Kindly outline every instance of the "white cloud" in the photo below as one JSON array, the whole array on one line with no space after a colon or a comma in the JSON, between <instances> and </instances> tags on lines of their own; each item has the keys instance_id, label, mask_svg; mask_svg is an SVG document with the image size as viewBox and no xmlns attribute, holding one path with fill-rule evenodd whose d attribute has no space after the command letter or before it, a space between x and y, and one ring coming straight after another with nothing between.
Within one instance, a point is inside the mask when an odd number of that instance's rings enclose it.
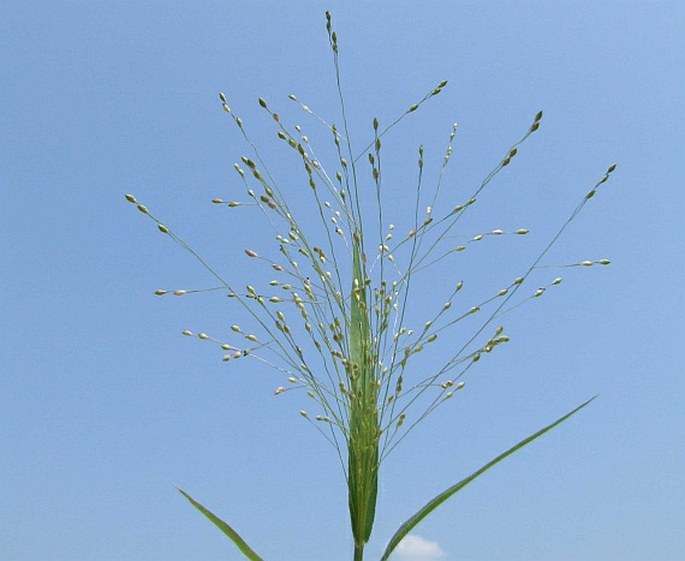
<instances>
[{"instance_id":1,"label":"white cloud","mask_svg":"<svg viewBox=\"0 0 685 561\"><path fill-rule=\"evenodd\" d=\"M438 543L427 540L417 535L410 534L405 537L395 549L395 554L401 559L405 561L432 561L444 558L446 554L440 547Z\"/></svg>"}]
</instances>

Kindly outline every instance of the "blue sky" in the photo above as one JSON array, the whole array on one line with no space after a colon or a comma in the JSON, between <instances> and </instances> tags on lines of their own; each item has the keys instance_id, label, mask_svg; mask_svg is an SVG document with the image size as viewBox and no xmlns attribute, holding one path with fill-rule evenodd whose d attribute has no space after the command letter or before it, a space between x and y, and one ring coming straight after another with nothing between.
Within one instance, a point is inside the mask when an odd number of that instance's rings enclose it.
<instances>
[{"instance_id":1,"label":"blue sky","mask_svg":"<svg viewBox=\"0 0 685 561\"><path fill-rule=\"evenodd\" d=\"M452 203L480 183L543 108L543 123L479 203L460 235L526 226L530 236L495 240L432 274L421 276L409 323L419 324L462 277L470 299L506 283L550 237L611 163L619 167L545 260L551 264L609 257L611 266L539 270L539 284L563 275L563 284L501 319L512 341L468 375L463 393L415 429L383 466L378 517L367 558L377 558L396 527L427 500L521 439L596 393L600 396L587 410L485 475L421 524L397 561L672 560L685 558L683 502L683 319L681 226L685 200L682 187L685 10L674 2L253 2L2 2L0 113L2 315L0 422L0 558L10 561L196 561L241 559L236 549L173 490L177 484L232 523L267 561L341 561L351 558L344 483L334 451L297 413L312 404L302 391L273 396L283 377L253 360L224 364L216 347L181 335L184 328L220 336L248 318L219 293L157 298L153 290L214 286L213 278L123 199L130 191L235 283L268 281L269 273L253 267L242 251L276 252L275 242L250 210L218 208L211 198L244 199L244 190L231 166L248 150L217 99L221 90L263 148L295 208L309 200L301 170L278 149L274 126L255 101L261 95L292 124L301 123L325 153L331 137L286 98L292 92L332 123L340 119L323 11L332 8L340 42L342 74L353 140L360 150L371 136L371 118L389 123L444 78L449 87L383 138L387 214L406 230L415 192L417 147L424 144L427 176L435 180L453 121L459 123L452 159L444 180L444 205ZM426 353L421 369L436 368L440 358Z\"/></svg>"}]
</instances>

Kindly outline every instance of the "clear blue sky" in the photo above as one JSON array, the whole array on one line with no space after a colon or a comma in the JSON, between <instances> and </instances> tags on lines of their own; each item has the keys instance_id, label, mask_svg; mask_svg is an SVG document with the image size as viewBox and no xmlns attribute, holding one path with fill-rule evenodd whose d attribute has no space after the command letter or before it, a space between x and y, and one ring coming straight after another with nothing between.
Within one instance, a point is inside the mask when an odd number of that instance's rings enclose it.
<instances>
[{"instance_id":1,"label":"clear blue sky","mask_svg":"<svg viewBox=\"0 0 685 561\"><path fill-rule=\"evenodd\" d=\"M544 123L477 207L462 236L496 228L530 228L530 237L481 245L453 276L424 276L413 324L422 325L421 308L439 304L458 277L476 288L500 285L538 249L613 161L620 166L550 255L550 264L610 257L611 266L540 271L540 284L564 275L563 284L501 320L513 341L472 372L460 397L422 424L384 465L377 523L367 554L375 560L393 531L425 501L525 436L596 393L601 397L580 415L491 471L418 526L417 537L445 554L397 554L396 561L685 560L683 408L683 280L684 8L676 2L259 2L45 2L5 0L0 8L0 137L1 231L0 558L7 561L238 561L238 551L173 489L179 484L235 526L265 559L273 561L344 561L351 558L343 478L333 450L297 413L312 405L304 393L271 394L283 377L254 361L224 364L216 347L180 335L184 328L220 336L246 317L220 294L157 298L153 290L213 286L213 279L122 198L131 191L228 277L266 282L269 274L249 266L242 250L276 251L255 214L211 206L212 197L245 198L232 164L247 150L216 97L221 90L267 152L295 206L308 195L300 170L273 149L274 126L255 102L262 95L292 123L301 122L321 146L330 142L324 131L286 99L293 92L332 122L339 120L323 11L333 9L353 138L360 149L370 135L373 116L387 124L443 78L450 86L385 139L389 212L401 225L414 194L417 146L425 145L428 175L435 176L453 121L460 125L445 185L445 204L458 200L484 177L543 108ZM425 369L438 364L426 355Z\"/></svg>"}]
</instances>

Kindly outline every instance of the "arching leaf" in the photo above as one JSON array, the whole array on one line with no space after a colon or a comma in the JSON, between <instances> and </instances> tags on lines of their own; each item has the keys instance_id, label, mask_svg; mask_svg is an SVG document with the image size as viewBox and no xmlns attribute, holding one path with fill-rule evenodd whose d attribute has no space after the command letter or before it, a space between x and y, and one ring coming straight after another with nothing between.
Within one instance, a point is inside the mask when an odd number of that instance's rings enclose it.
<instances>
[{"instance_id":1,"label":"arching leaf","mask_svg":"<svg viewBox=\"0 0 685 561\"><path fill-rule=\"evenodd\" d=\"M228 537L229 537L245 556L249 561L265 561L250 548L250 547L232 527L212 513L183 490L177 487L177 489L187 500L213 523Z\"/></svg>"},{"instance_id":2,"label":"arching leaf","mask_svg":"<svg viewBox=\"0 0 685 561\"><path fill-rule=\"evenodd\" d=\"M510 455L533 441L563 422L586 406L595 399L595 396L549 425L523 440L505 452L501 454L470 475L444 491L435 497L425 505L410 518L404 522L392 537L380 561L387 561L392 552L406 535L434 510L448 499L485 472L495 465L503 460Z\"/></svg>"}]
</instances>

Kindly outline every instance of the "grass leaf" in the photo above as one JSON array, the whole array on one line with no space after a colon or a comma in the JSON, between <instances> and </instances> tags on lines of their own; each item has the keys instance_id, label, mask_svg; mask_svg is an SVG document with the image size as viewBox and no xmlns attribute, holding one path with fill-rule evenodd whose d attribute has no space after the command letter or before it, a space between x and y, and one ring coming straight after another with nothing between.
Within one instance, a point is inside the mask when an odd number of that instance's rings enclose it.
<instances>
[{"instance_id":1,"label":"grass leaf","mask_svg":"<svg viewBox=\"0 0 685 561\"><path fill-rule=\"evenodd\" d=\"M247 558L251 561L263 561L263 559L253 551L250 547L232 527L212 513L183 490L177 487L177 489L187 500L213 523L228 537L229 537L245 556Z\"/></svg>"},{"instance_id":2,"label":"grass leaf","mask_svg":"<svg viewBox=\"0 0 685 561\"><path fill-rule=\"evenodd\" d=\"M521 441L510 449L495 458L473 473L447 489L435 497L425 505L410 518L403 523L391 539L380 561L386 561L392 552L406 535L435 509L452 496L492 467L510 455L533 441L563 422L586 406L597 397L595 396L574 409L554 422Z\"/></svg>"},{"instance_id":3,"label":"grass leaf","mask_svg":"<svg viewBox=\"0 0 685 561\"><path fill-rule=\"evenodd\" d=\"M349 371L349 381L351 397L350 406L350 432L348 448L348 489L349 505L352 529L355 542L355 559L362 559L364 544L369 541L375 517L378 485L379 445L380 432L378 426L376 362L371 355L370 324L368 311L366 277L363 262L363 249L361 245L361 237L354 239L353 252L353 282L352 286L349 337L351 367Z\"/></svg>"}]
</instances>

